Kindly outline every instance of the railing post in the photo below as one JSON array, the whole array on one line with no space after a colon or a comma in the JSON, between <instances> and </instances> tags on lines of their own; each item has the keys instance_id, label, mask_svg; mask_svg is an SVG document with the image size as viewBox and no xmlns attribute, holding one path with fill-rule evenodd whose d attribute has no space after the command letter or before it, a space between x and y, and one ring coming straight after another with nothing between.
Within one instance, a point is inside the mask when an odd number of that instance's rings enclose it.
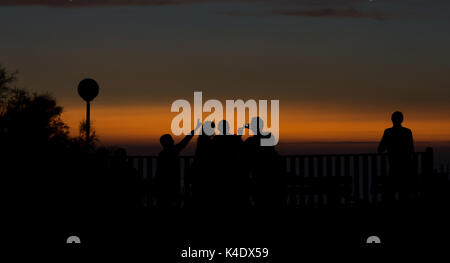
<instances>
[{"instance_id":1,"label":"railing post","mask_svg":"<svg viewBox=\"0 0 450 263\"><path fill-rule=\"evenodd\" d=\"M146 201L147 206L149 206L153 205L154 188L153 183L154 185L153 172L153 158L151 157L147 157L146 160L147 167L147 171L145 183Z\"/></svg>"},{"instance_id":2,"label":"railing post","mask_svg":"<svg viewBox=\"0 0 450 263\"><path fill-rule=\"evenodd\" d=\"M379 156L375 154L373 155L371 155L371 172L369 190L369 195L371 199L370 201L374 203L376 203L378 200L378 186L377 188L379 167L378 164L379 164L378 160Z\"/></svg>"},{"instance_id":3,"label":"railing post","mask_svg":"<svg viewBox=\"0 0 450 263\"><path fill-rule=\"evenodd\" d=\"M301 157L298 157L299 166L298 170L299 172L298 174L302 179L305 175L305 160L303 156L299 156Z\"/></svg>"},{"instance_id":4,"label":"railing post","mask_svg":"<svg viewBox=\"0 0 450 263\"><path fill-rule=\"evenodd\" d=\"M360 162L359 164L360 159L360 155L353 155L353 168L352 166L353 174L353 189L355 200L355 201L359 202L361 201L360 190Z\"/></svg>"},{"instance_id":5,"label":"railing post","mask_svg":"<svg viewBox=\"0 0 450 263\"><path fill-rule=\"evenodd\" d=\"M145 179L144 168L143 168L144 166L143 161L143 157L139 157L138 159L137 157L137 167L139 178L142 179L140 180Z\"/></svg>"},{"instance_id":6,"label":"railing post","mask_svg":"<svg viewBox=\"0 0 450 263\"><path fill-rule=\"evenodd\" d=\"M387 164L387 156L383 154L381 155L380 156L380 176L386 177L387 175L388 177Z\"/></svg>"},{"instance_id":7,"label":"railing post","mask_svg":"<svg viewBox=\"0 0 450 263\"><path fill-rule=\"evenodd\" d=\"M294 156L290 157L290 171L293 176L297 176L298 174L297 175L296 162L296 158L297 157Z\"/></svg>"},{"instance_id":8,"label":"railing post","mask_svg":"<svg viewBox=\"0 0 450 263\"><path fill-rule=\"evenodd\" d=\"M366 155L365 154L362 158L362 177L360 178L362 181L362 200L366 203L370 202L369 201L369 157Z\"/></svg>"},{"instance_id":9,"label":"railing post","mask_svg":"<svg viewBox=\"0 0 450 263\"><path fill-rule=\"evenodd\" d=\"M425 154L424 154L422 162L423 162L422 167L423 169L422 174L426 175L430 175L433 173L434 161L434 157L433 148L431 147L427 147L429 148L426 148Z\"/></svg>"}]
</instances>

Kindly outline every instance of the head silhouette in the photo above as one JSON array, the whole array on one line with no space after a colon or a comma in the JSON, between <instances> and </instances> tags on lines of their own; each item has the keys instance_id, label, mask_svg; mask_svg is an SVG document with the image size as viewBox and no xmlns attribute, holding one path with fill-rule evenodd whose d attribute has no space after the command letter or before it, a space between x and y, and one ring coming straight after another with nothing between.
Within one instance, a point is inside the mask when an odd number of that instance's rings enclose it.
<instances>
[{"instance_id":1,"label":"head silhouette","mask_svg":"<svg viewBox=\"0 0 450 263\"><path fill-rule=\"evenodd\" d=\"M160 142L164 149L165 148L170 147L174 145L174 141L171 135L169 134L165 134L160 137Z\"/></svg>"},{"instance_id":2,"label":"head silhouette","mask_svg":"<svg viewBox=\"0 0 450 263\"><path fill-rule=\"evenodd\" d=\"M230 127L227 121L225 120L223 120L219 122L218 127L219 131L221 135L228 135L230 134L229 129L230 131Z\"/></svg>"},{"instance_id":3,"label":"head silhouette","mask_svg":"<svg viewBox=\"0 0 450 263\"><path fill-rule=\"evenodd\" d=\"M261 134L262 134L262 130L264 126L264 124L263 120L259 117L253 117L251 120L249 129L253 132L254 135Z\"/></svg>"},{"instance_id":4,"label":"head silhouette","mask_svg":"<svg viewBox=\"0 0 450 263\"><path fill-rule=\"evenodd\" d=\"M394 126L401 126L402 123L404 118L402 113L399 111L397 111L393 113L391 119L393 123Z\"/></svg>"},{"instance_id":5,"label":"head silhouette","mask_svg":"<svg viewBox=\"0 0 450 263\"><path fill-rule=\"evenodd\" d=\"M203 135L212 136L214 134L215 124L214 122L210 121L205 121L202 126L202 133Z\"/></svg>"}]
</instances>

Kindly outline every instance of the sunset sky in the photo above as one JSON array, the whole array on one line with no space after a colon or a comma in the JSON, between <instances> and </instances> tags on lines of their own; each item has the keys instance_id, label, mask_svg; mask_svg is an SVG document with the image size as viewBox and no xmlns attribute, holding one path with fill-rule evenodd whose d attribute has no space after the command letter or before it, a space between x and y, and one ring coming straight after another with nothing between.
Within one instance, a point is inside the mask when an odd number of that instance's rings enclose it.
<instances>
[{"instance_id":1,"label":"sunset sky","mask_svg":"<svg viewBox=\"0 0 450 263\"><path fill-rule=\"evenodd\" d=\"M171 103L179 98L193 102L193 91L202 91L205 99L258 99L280 99L280 142L370 142L379 140L384 129L390 126L390 114L397 109L405 113L405 126L412 128L416 140L426 142L450 142L450 1L404 0L393 1L387 0L327 0L282 1L260 0L207 1L83 0L0 0L0 63L10 70L20 70L18 86L41 92L50 92L65 109L63 116L76 135L79 122L84 118L84 104L76 91L77 83L85 77L95 78L100 86L100 94L92 103L92 120L103 143L156 144L161 134L170 132L170 123L175 114L170 112Z\"/></svg>"}]
</instances>

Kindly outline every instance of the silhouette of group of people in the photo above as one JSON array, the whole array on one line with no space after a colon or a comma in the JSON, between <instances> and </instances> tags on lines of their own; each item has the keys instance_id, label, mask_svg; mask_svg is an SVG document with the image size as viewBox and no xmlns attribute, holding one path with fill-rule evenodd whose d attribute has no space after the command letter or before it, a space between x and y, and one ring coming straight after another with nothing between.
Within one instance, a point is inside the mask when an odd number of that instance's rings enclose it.
<instances>
[{"instance_id":1,"label":"silhouette of group of people","mask_svg":"<svg viewBox=\"0 0 450 263\"><path fill-rule=\"evenodd\" d=\"M194 130L183 138L179 143L175 143L170 134L161 135L160 142L163 149L158 155L155 178L142 178L131 163L125 149L97 147L83 140L84 136L74 137L69 136L68 127L61 118L62 109L51 96L44 94L32 94L24 90L10 88L15 78L13 73L9 75L0 66L0 165L6 181L5 185L18 185L12 196L19 203L36 203L40 208L47 207L51 209L66 207L81 209L89 208L93 211L99 208L124 209L146 206L171 207L228 208L265 207L281 207L286 204L287 188L291 175L286 172L274 146L262 146L261 141L272 138L272 133L263 131L264 124L262 119L258 117L252 118L249 124L239 128L237 134L230 134L230 125L225 119L216 123L210 121L198 122ZM415 166L414 144L411 130L402 126L403 114L397 111L392 114L393 126L385 130L378 147L378 153L387 153L389 162L389 181L386 185L386 192L389 200L407 199L416 191L418 172ZM192 163L184 163L183 178L180 169L180 154L193 138L199 129L203 130L197 139L195 154ZM244 129L251 129L252 135L244 138L242 134ZM432 160L427 166L430 172L433 168ZM189 192L181 188L182 184ZM326 191L330 192L326 185Z\"/></svg>"},{"instance_id":2,"label":"silhouette of group of people","mask_svg":"<svg viewBox=\"0 0 450 263\"><path fill-rule=\"evenodd\" d=\"M198 129L202 128L202 133L198 136L194 159L190 169L185 175L184 184L190 186L190 198L184 198L185 206L215 208L244 208L249 206L262 207L282 207L286 202L286 177L281 166L278 154L273 146L261 146L261 139L270 137L271 133L265 133L261 130L264 126L262 118L254 117L251 122L238 130L238 135L230 133L229 123L224 119L217 124L218 134L214 136L215 122L207 121L202 124L198 122L196 128L182 139L180 143L175 144L171 135L167 134L161 136L160 141L163 149L158 156L157 163L156 183L158 206L163 207L179 207L181 199L180 168L180 153L189 143ZM397 194L402 198L407 198L414 191L415 177L413 166L414 143L411 130L402 126L403 114L399 111L392 113L393 126L385 130L378 147L378 153L387 153L389 162L389 181L386 186L387 199L392 202ZM254 134L243 140L241 135L244 128L250 129Z\"/></svg>"},{"instance_id":3,"label":"silhouette of group of people","mask_svg":"<svg viewBox=\"0 0 450 263\"><path fill-rule=\"evenodd\" d=\"M216 124L210 121L198 122L195 128L177 144L169 133L160 137L162 151L158 154L155 178L141 178L133 167L124 148L112 149L100 148L87 150L77 143L47 146L47 151L17 158L23 150L12 143L8 149L9 156L4 156L5 168L19 174L27 175L26 179L38 181L45 187L39 189L31 187L25 191L32 193L40 192L40 196L44 196L40 203L64 206L95 209L100 207L111 209L121 208L125 209L143 207L146 194L152 193L152 200L147 202L146 206L151 206L171 208L186 207L206 209L244 209L248 207L265 208L278 208L287 205L287 195L288 175L274 146L261 146L261 140L273 136L268 132L263 131L264 124L262 118L254 117L249 123L238 129L238 134L230 134L230 125L225 119ZM402 126L403 116L402 112L393 112L392 117L393 126L385 130L377 152L388 154L390 180L387 191L392 201L398 196L408 198L414 190L416 172L413 168L414 143L411 130ZM186 164L190 169L184 169L184 186L190 190L185 192L181 187L182 179L180 168L180 154L193 138L199 129L203 129L197 139L195 153L192 163ZM242 137L244 128L252 131L252 136ZM46 174L45 181L32 175L37 173ZM19 166L25 158L29 166ZM31 149L43 149L40 145ZM64 187L52 187L55 183ZM62 197L55 200L54 196Z\"/></svg>"},{"instance_id":4,"label":"silhouette of group of people","mask_svg":"<svg viewBox=\"0 0 450 263\"><path fill-rule=\"evenodd\" d=\"M242 129L247 127L254 133L245 140L242 139L242 135L230 134L230 124L225 120L220 121L217 126L218 134L214 136L215 123L207 120L203 125L199 122L194 130L183 138L180 143L175 144L170 134L162 135L160 141L163 149L158 156L156 177L158 193L158 205L164 207L180 207L180 178L179 155L181 150L186 147L196 131L201 128L203 132L198 136L196 150L191 168L185 176L184 183L191 186L191 196L187 200L186 206L212 209L217 208L244 208L252 205L256 207L279 207L283 205L283 181L277 152L273 146L261 146L261 138L270 138L271 134L263 132L264 122L258 117L254 117L249 124L239 130L238 134L243 134Z\"/></svg>"}]
</instances>

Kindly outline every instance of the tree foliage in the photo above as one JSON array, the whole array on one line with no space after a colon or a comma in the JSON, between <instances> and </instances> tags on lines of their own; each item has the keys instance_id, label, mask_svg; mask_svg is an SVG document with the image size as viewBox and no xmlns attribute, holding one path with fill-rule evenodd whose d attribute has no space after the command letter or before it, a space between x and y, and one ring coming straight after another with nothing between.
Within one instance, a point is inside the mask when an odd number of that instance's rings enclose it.
<instances>
[{"instance_id":1,"label":"tree foliage","mask_svg":"<svg viewBox=\"0 0 450 263\"><path fill-rule=\"evenodd\" d=\"M31 93L26 90L18 88L13 86L16 79L16 73L8 73L4 68L0 66L0 94L1 98L0 103L0 136L8 143L13 143L17 145L30 144L41 144L59 142L68 140L68 127L62 119L61 116L63 109L50 94L45 94Z\"/></svg>"}]
</instances>

